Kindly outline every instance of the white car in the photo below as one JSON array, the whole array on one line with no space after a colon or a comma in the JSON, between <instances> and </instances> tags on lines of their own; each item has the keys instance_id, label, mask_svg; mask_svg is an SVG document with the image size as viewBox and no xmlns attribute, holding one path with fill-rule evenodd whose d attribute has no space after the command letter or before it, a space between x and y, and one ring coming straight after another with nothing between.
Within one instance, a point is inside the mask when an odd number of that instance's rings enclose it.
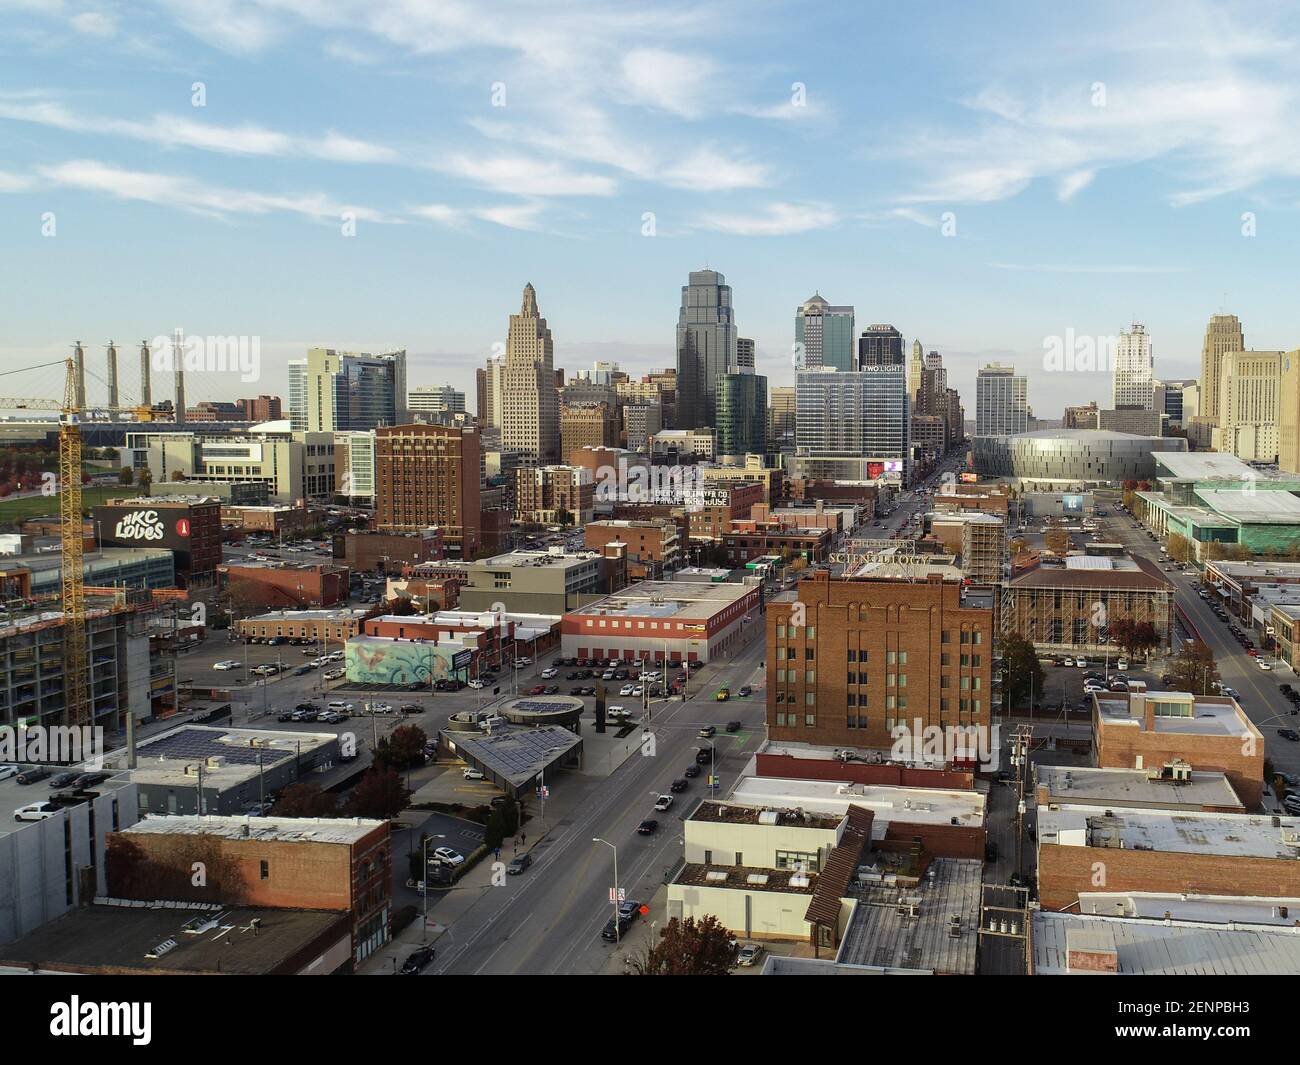
<instances>
[{"instance_id":1,"label":"white car","mask_svg":"<svg viewBox=\"0 0 1300 1065\"><path fill-rule=\"evenodd\" d=\"M466 767L463 771L463 780L477 781L486 779L482 771L472 767Z\"/></svg>"},{"instance_id":2,"label":"white car","mask_svg":"<svg viewBox=\"0 0 1300 1065\"><path fill-rule=\"evenodd\" d=\"M483 689L485 686L483 681L477 678L473 678L468 681L468 686L472 689Z\"/></svg>"},{"instance_id":3,"label":"white car","mask_svg":"<svg viewBox=\"0 0 1300 1065\"><path fill-rule=\"evenodd\" d=\"M17 775L19 773L19 769L17 765L9 764L0 765L0 781L4 780Z\"/></svg>"},{"instance_id":4,"label":"white car","mask_svg":"<svg viewBox=\"0 0 1300 1065\"><path fill-rule=\"evenodd\" d=\"M623 705L612 705L606 708L606 717L618 717L630 715L630 712Z\"/></svg>"},{"instance_id":5,"label":"white car","mask_svg":"<svg viewBox=\"0 0 1300 1065\"><path fill-rule=\"evenodd\" d=\"M346 674L346 669L333 669L324 673L323 675L326 680L334 680L343 678Z\"/></svg>"},{"instance_id":6,"label":"white car","mask_svg":"<svg viewBox=\"0 0 1300 1065\"><path fill-rule=\"evenodd\" d=\"M439 847L432 851L433 856L442 862L454 866L464 863L465 859L463 855L451 848L445 847Z\"/></svg>"},{"instance_id":7,"label":"white car","mask_svg":"<svg viewBox=\"0 0 1300 1065\"><path fill-rule=\"evenodd\" d=\"M1079 668L1086 668L1088 664L1087 660L1084 658L1077 658L1075 661L1075 666Z\"/></svg>"},{"instance_id":8,"label":"white car","mask_svg":"<svg viewBox=\"0 0 1300 1065\"><path fill-rule=\"evenodd\" d=\"M25 805L15 810L15 821L21 822L26 821L40 821L55 816L60 810L59 806L46 800Z\"/></svg>"},{"instance_id":9,"label":"white car","mask_svg":"<svg viewBox=\"0 0 1300 1065\"><path fill-rule=\"evenodd\" d=\"M629 697L633 695L634 691L634 685L626 684L621 688L619 693L621 697Z\"/></svg>"},{"instance_id":10,"label":"white car","mask_svg":"<svg viewBox=\"0 0 1300 1065\"><path fill-rule=\"evenodd\" d=\"M542 679L551 679L558 676L558 669L551 667L553 668L548 668L542 671L540 675Z\"/></svg>"},{"instance_id":11,"label":"white car","mask_svg":"<svg viewBox=\"0 0 1300 1065\"><path fill-rule=\"evenodd\" d=\"M226 671L235 669L239 667L240 663L233 660L223 660L213 664L213 670Z\"/></svg>"},{"instance_id":12,"label":"white car","mask_svg":"<svg viewBox=\"0 0 1300 1065\"><path fill-rule=\"evenodd\" d=\"M659 796L654 805L655 811L666 811L673 805L674 797L670 794L664 794Z\"/></svg>"},{"instance_id":13,"label":"white car","mask_svg":"<svg viewBox=\"0 0 1300 1065\"><path fill-rule=\"evenodd\" d=\"M1260 669L1266 671L1272 671L1272 666L1268 663L1260 659L1256 659L1257 664Z\"/></svg>"},{"instance_id":14,"label":"white car","mask_svg":"<svg viewBox=\"0 0 1300 1065\"><path fill-rule=\"evenodd\" d=\"M532 664L532 658L525 656L524 657L520 657L515 660L518 666L527 666Z\"/></svg>"},{"instance_id":15,"label":"white car","mask_svg":"<svg viewBox=\"0 0 1300 1065\"><path fill-rule=\"evenodd\" d=\"M1116 663L1116 667L1118 671L1123 672L1129 668L1129 664L1128 660L1124 658L1119 658Z\"/></svg>"},{"instance_id":16,"label":"white car","mask_svg":"<svg viewBox=\"0 0 1300 1065\"><path fill-rule=\"evenodd\" d=\"M392 705L386 702L373 702L369 706L374 713L384 714L391 713L393 709Z\"/></svg>"},{"instance_id":17,"label":"white car","mask_svg":"<svg viewBox=\"0 0 1300 1065\"><path fill-rule=\"evenodd\" d=\"M737 956L737 966L748 967L753 966L762 954L764 949L761 945L753 944L749 944L741 948Z\"/></svg>"}]
</instances>

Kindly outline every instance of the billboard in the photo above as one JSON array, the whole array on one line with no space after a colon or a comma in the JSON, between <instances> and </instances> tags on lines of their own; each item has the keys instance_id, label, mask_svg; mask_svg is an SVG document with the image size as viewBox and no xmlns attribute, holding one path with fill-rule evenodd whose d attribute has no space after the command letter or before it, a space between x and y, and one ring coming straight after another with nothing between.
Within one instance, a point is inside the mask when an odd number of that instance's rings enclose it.
<instances>
[{"instance_id":1,"label":"billboard","mask_svg":"<svg viewBox=\"0 0 1300 1065\"><path fill-rule=\"evenodd\" d=\"M186 573L192 569L191 517L189 508L174 507L156 508L145 505L105 505L94 507L93 517L99 541L103 546L144 548L151 547L164 548L174 553L176 571Z\"/></svg>"},{"instance_id":2,"label":"billboard","mask_svg":"<svg viewBox=\"0 0 1300 1065\"><path fill-rule=\"evenodd\" d=\"M1076 495L1068 494L1062 496L1062 511L1066 514L1083 514L1084 510L1084 495Z\"/></svg>"}]
</instances>

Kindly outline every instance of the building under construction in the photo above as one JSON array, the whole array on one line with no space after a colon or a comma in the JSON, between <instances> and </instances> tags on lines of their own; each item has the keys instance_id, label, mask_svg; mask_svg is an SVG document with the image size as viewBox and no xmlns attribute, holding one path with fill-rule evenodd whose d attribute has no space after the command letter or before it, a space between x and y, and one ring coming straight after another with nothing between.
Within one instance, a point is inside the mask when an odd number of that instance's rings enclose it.
<instances>
[{"instance_id":1,"label":"building under construction","mask_svg":"<svg viewBox=\"0 0 1300 1065\"><path fill-rule=\"evenodd\" d=\"M1154 564L1143 558L1090 555L1069 555L1061 566L1040 562L1015 575L1003 587L1000 625L1002 633L1015 632L1029 640L1039 651L1100 654L1117 652L1108 630L1123 618L1139 624L1150 622L1160 641L1159 647L1169 648L1174 626L1174 587Z\"/></svg>"}]
</instances>

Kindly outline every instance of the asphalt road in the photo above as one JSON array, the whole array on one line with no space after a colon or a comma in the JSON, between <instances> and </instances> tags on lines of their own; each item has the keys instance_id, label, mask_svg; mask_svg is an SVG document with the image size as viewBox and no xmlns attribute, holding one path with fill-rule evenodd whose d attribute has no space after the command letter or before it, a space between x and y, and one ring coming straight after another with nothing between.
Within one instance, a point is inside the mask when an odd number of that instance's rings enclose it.
<instances>
[{"instance_id":1,"label":"asphalt road","mask_svg":"<svg viewBox=\"0 0 1300 1065\"><path fill-rule=\"evenodd\" d=\"M599 973L614 948L599 937L612 912L608 893L614 882L614 851L592 839L603 838L618 847L619 878L629 900L649 901L682 857L684 841L682 821L707 794L704 771L665 813L652 813L653 802L694 759L697 746L708 743L695 734L703 725L717 725L716 748L723 795L764 738L765 697L759 665L763 652L762 627L756 623L749 644L727 659L707 665L691 678L688 702L657 703L649 727L654 739L653 756L633 756L606 779L570 773L555 782L555 790L566 792L559 821L549 813L543 841L532 848L533 868L503 887L488 890L454 922L439 944L437 962L426 973L562 975ZM735 690L747 682L756 688L752 697L717 704L713 693L723 685ZM649 838L636 834L636 826L650 815L659 819L659 830ZM742 721L742 731L728 735L722 727L728 719ZM526 827L531 839L538 826L536 819Z\"/></svg>"},{"instance_id":2,"label":"asphalt road","mask_svg":"<svg viewBox=\"0 0 1300 1065\"><path fill-rule=\"evenodd\" d=\"M1231 635L1227 624L1219 620L1197 593L1201 583L1187 578L1194 570L1189 566L1188 571L1165 574L1176 584L1176 600L1212 651L1223 683L1237 691L1243 709L1264 735L1265 754L1279 772L1300 774L1300 744L1288 741L1277 735L1278 727L1296 727L1300 718L1291 715L1291 703L1280 694L1278 683L1298 684L1296 673L1266 653L1260 653L1274 668L1269 671L1262 670ZM1135 526L1132 518L1113 509L1116 498L1107 498L1102 506L1111 512L1106 520L1114 538L1126 546L1132 553L1160 562L1160 544L1150 540L1145 526Z\"/></svg>"}]
</instances>

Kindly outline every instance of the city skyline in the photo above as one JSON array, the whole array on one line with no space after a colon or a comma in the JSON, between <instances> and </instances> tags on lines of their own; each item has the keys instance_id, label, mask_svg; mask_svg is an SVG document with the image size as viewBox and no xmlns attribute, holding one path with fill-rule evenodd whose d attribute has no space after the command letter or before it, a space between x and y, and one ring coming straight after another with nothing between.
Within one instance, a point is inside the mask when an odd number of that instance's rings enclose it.
<instances>
[{"instance_id":1,"label":"city skyline","mask_svg":"<svg viewBox=\"0 0 1300 1065\"><path fill-rule=\"evenodd\" d=\"M457 4L416 15L401 35L346 3L331 18L248 1L232 4L243 33L201 12L165 6L156 19L93 5L76 15L26 9L9 44L0 118L14 145L0 175L6 288L34 291L10 316L0 355L20 366L61 356L78 337L96 349L168 332L260 336L265 369L257 391L287 392L284 363L314 348L409 351L411 385L446 382L468 393L524 280L543 290L557 334L555 364L569 370L611 357L635 374L674 365L673 328L680 278L706 265L725 273L736 294L736 314L771 384L792 383L790 308L819 290L945 355L954 386L971 395L978 365L1001 360L1029 377L1036 415L1047 418L1079 398L1106 401L1110 379L1078 380L1039 370L1046 336L1113 336L1138 319L1157 337L1161 377L1197 377L1205 321L1219 310L1238 314L1262 349L1292 349L1284 255L1297 229L1281 185L1288 178L1295 18L1270 9L1188 5L1178 23L1108 4L1109 15L1031 12L1017 16L1021 46L993 76L982 62L996 21L948 7L921 21L872 11L871 33L883 46L917 59L902 76L844 63L866 15L847 4L828 8L847 32L802 45L794 6L767 4L762 25L722 38L707 31L736 21L730 5L674 9L680 18L657 20L653 47L640 30L649 8L573 8L534 39L501 25L456 29ZM232 399L245 390L229 379L188 380L191 402ZM62 71L57 90L45 72L50 59L90 42L96 64ZM580 19L603 47L578 56L565 31ZM888 122L855 106L862 97L887 100ZM353 215L355 237L341 236L343 214ZM87 247L113 247L112 267Z\"/></svg>"}]
</instances>

